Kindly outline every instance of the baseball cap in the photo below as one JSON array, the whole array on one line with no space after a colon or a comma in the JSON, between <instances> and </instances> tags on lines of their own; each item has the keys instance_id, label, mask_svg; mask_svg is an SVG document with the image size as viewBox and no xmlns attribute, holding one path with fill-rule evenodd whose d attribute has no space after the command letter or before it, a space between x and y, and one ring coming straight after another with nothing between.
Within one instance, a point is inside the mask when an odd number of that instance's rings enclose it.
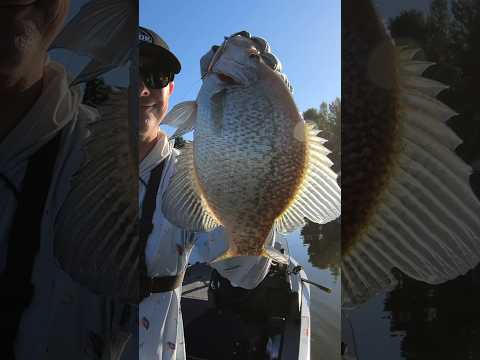
<instances>
[{"instance_id":1,"label":"baseball cap","mask_svg":"<svg viewBox=\"0 0 480 360\"><path fill-rule=\"evenodd\" d=\"M179 61L175 55L171 52L167 43L157 34L153 31L149 29L143 27L139 27L139 46L140 56L146 56L158 60L158 65L172 71L175 75L179 73L181 69L181 65Z\"/></svg>"}]
</instances>

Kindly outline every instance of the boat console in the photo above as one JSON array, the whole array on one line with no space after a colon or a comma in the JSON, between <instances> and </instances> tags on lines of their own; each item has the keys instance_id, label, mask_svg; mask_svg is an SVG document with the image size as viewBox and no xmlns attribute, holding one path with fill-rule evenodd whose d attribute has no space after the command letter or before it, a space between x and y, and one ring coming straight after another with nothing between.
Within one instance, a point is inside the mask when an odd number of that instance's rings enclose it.
<instances>
[{"instance_id":1,"label":"boat console","mask_svg":"<svg viewBox=\"0 0 480 360\"><path fill-rule=\"evenodd\" d=\"M187 272L184 283L182 301L182 313L184 324L187 358L193 360L237 360L277 360L298 359L301 320L298 301L298 295L291 290L287 266L273 263L267 276L255 289L249 290L232 286L228 280L224 278L216 271L204 264L192 265Z\"/></svg>"}]
</instances>

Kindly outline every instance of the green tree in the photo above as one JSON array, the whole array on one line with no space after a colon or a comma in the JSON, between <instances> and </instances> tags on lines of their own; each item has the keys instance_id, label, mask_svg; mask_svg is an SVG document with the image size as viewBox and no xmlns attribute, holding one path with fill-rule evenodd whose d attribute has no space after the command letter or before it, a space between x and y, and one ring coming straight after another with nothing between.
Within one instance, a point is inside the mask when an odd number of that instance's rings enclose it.
<instances>
[{"instance_id":1,"label":"green tree","mask_svg":"<svg viewBox=\"0 0 480 360\"><path fill-rule=\"evenodd\" d=\"M425 50L429 59L431 59L439 63L448 63L450 56L450 27L451 21L448 0L433 0L430 6L430 10L426 20L426 29Z\"/></svg>"},{"instance_id":2,"label":"green tree","mask_svg":"<svg viewBox=\"0 0 480 360\"><path fill-rule=\"evenodd\" d=\"M463 139L464 143L460 145L458 153L469 162L480 160L480 146L478 145L480 141L480 108L478 104L478 84L480 84L480 74L478 70L480 62L480 1L472 0L457 0L452 2L452 7L453 21L451 25L452 49L452 62L460 69L459 74L452 88L452 97L448 99L455 110L461 114L458 121L452 122L452 126Z\"/></svg>"},{"instance_id":3,"label":"green tree","mask_svg":"<svg viewBox=\"0 0 480 360\"><path fill-rule=\"evenodd\" d=\"M427 23L424 14L417 10L403 10L398 16L389 19L388 24L391 36L400 44L407 44L413 46L420 46L425 44L425 42L427 31Z\"/></svg>"}]
</instances>

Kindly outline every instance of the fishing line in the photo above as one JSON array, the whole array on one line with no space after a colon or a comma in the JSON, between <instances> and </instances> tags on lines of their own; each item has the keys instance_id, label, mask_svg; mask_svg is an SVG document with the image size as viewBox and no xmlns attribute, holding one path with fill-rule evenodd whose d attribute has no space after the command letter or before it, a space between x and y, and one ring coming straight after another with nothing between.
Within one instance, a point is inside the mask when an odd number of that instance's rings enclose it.
<instances>
[{"instance_id":1,"label":"fishing line","mask_svg":"<svg viewBox=\"0 0 480 360\"><path fill-rule=\"evenodd\" d=\"M360 358L357 351L357 343L355 333L352 322L349 316L345 311L346 310L342 310L342 317L344 316L346 319L351 331L353 344L354 350L354 355L356 358L356 360L360 360Z\"/></svg>"},{"instance_id":2,"label":"fishing line","mask_svg":"<svg viewBox=\"0 0 480 360\"><path fill-rule=\"evenodd\" d=\"M289 264L291 259L290 250L287 237L282 234L278 233L278 236L283 239L284 239L284 241L286 245L288 256L288 262Z\"/></svg>"},{"instance_id":3,"label":"fishing line","mask_svg":"<svg viewBox=\"0 0 480 360\"><path fill-rule=\"evenodd\" d=\"M195 81L188 86L188 89L187 89L182 93L179 95L181 101L179 101L179 104L186 95L188 95L197 84L203 80L201 79L199 79Z\"/></svg>"}]
</instances>

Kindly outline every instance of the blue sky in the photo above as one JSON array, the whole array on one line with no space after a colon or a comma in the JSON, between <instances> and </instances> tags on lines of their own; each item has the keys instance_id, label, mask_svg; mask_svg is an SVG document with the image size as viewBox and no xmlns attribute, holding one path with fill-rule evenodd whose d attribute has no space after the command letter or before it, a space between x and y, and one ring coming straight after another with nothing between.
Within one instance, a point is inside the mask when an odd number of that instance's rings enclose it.
<instances>
[{"instance_id":1,"label":"blue sky","mask_svg":"<svg viewBox=\"0 0 480 360\"><path fill-rule=\"evenodd\" d=\"M294 97L299 110L303 111L311 107L318 107L322 101L330 101L341 95L340 24L340 0L305 0L301 1L283 0L244 0L240 1L210 0L186 0L174 1L140 0L140 24L155 31L166 41L182 63L182 72L175 78L176 90L171 99L171 106L186 100L194 100L201 85L199 65L199 59L212 45L221 43L224 36L243 30L264 38L270 43L272 50L282 62L283 68L294 88Z\"/></svg>"}]
</instances>

